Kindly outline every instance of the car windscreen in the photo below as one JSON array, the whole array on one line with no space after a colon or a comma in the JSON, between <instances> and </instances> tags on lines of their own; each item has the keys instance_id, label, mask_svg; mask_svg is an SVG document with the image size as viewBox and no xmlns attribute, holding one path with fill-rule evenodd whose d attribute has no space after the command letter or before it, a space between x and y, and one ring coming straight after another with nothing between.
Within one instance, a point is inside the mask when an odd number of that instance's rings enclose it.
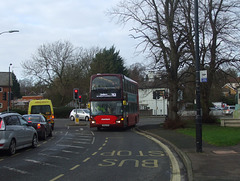
<instances>
[{"instance_id":1,"label":"car windscreen","mask_svg":"<svg viewBox=\"0 0 240 181\"><path fill-rule=\"evenodd\" d=\"M36 106L32 106L31 110L31 114L41 114L50 115L51 114L51 110L49 105L34 105Z\"/></svg>"},{"instance_id":2,"label":"car windscreen","mask_svg":"<svg viewBox=\"0 0 240 181\"><path fill-rule=\"evenodd\" d=\"M120 89L120 84L121 86L120 79L118 77L114 76L104 76L100 77L97 77L92 80L92 88L90 89L95 90L99 90L100 88L100 90L104 89L104 90L108 89L112 90L113 89Z\"/></svg>"},{"instance_id":3,"label":"car windscreen","mask_svg":"<svg viewBox=\"0 0 240 181\"><path fill-rule=\"evenodd\" d=\"M91 114L95 116L96 115L122 115L123 111L122 102L120 101L94 101L92 102L91 103Z\"/></svg>"}]
</instances>

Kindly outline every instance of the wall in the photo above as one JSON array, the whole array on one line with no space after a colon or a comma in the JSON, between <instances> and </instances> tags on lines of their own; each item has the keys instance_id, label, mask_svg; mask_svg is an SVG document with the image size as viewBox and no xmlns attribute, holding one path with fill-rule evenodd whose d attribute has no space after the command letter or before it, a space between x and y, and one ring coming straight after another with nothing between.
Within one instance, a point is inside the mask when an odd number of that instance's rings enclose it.
<instances>
[{"instance_id":1,"label":"wall","mask_svg":"<svg viewBox=\"0 0 240 181\"><path fill-rule=\"evenodd\" d=\"M1 86L2 90L0 93L0 103L2 103L2 108L0 108L0 112L6 111L8 106L8 95L9 89L10 88ZM3 93L6 92L7 94L7 100L3 100Z\"/></svg>"},{"instance_id":2,"label":"wall","mask_svg":"<svg viewBox=\"0 0 240 181\"><path fill-rule=\"evenodd\" d=\"M161 99L153 99L153 92L156 90L165 90L167 93L167 89L163 88L155 88L151 89L139 89L139 101L140 109L152 109L152 115L167 115L167 110L168 100L166 98L162 97L159 98Z\"/></svg>"}]
</instances>

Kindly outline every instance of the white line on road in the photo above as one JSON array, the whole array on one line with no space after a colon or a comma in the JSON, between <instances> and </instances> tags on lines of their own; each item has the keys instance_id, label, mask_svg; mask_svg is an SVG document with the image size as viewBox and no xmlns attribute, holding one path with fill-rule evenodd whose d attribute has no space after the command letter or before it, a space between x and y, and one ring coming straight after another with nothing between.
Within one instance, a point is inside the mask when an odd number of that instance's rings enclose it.
<instances>
[{"instance_id":1,"label":"white line on road","mask_svg":"<svg viewBox=\"0 0 240 181\"><path fill-rule=\"evenodd\" d=\"M79 146L67 145L57 144L56 146L66 147L79 148L84 148L86 147Z\"/></svg>"},{"instance_id":2,"label":"white line on road","mask_svg":"<svg viewBox=\"0 0 240 181\"><path fill-rule=\"evenodd\" d=\"M5 168L11 171L12 171L23 174L31 174L29 172L17 169L11 167L3 166L3 168Z\"/></svg>"},{"instance_id":3,"label":"white line on road","mask_svg":"<svg viewBox=\"0 0 240 181\"><path fill-rule=\"evenodd\" d=\"M41 153L39 153L39 155L48 157L53 158L64 159L69 160L69 158L60 156L52 155L45 154Z\"/></svg>"},{"instance_id":4,"label":"white line on road","mask_svg":"<svg viewBox=\"0 0 240 181\"><path fill-rule=\"evenodd\" d=\"M27 159L23 160L25 161L33 163L38 164L45 166L47 166L58 167L55 165L44 162L38 161L36 160Z\"/></svg>"}]
</instances>

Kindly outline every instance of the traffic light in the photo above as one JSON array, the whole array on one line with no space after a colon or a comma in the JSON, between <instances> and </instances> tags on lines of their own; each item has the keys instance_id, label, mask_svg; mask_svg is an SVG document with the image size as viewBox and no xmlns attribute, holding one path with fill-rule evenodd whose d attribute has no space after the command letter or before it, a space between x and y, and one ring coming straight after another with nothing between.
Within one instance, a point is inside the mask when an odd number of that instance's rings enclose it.
<instances>
[{"instance_id":1,"label":"traffic light","mask_svg":"<svg viewBox=\"0 0 240 181\"><path fill-rule=\"evenodd\" d=\"M73 91L73 98L74 100L78 100L79 98L79 89L78 88L74 88Z\"/></svg>"},{"instance_id":2,"label":"traffic light","mask_svg":"<svg viewBox=\"0 0 240 181\"><path fill-rule=\"evenodd\" d=\"M153 99L156 99L156 91L153 91Z\"/></svg>"},{"instance_id":3,"label":"traffic light","mask_svg":"<svg viewBox=\"0 0 240 181\"><path fill-rule=\"evenodd\" d=\"M83 96L79 95L79 103L83 102L82 101L82 97Z\"/></svg>"},{"instance_id":4,"label":"traffic light","mask_svg":"<svg viewBox=\"0 0 240 181\"><path fill-rule=\"evenodd\" d=\"M7 100L7 96L6 92L3 92L3 95L2 100Z\"/></svg>"}]
</instances>

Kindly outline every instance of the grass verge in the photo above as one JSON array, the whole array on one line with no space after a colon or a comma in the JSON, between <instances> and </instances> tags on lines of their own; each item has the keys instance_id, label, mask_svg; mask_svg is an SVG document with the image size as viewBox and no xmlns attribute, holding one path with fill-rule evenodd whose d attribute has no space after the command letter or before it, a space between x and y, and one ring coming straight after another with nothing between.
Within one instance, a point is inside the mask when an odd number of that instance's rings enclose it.
<instances>
[{"instance_id":1,"label":"grass verge","mask_svg":"<svg viewBox=\"0 0 240 181\"><path fill-rule=\"evenodd\" d=\"M219 125L212 124L214 125L203 124L202 127L202 140L210 144L217 146L232 146L236 145L240 143L240 128L232 127L222 127ZM178 129L177 132L195 137L196 131L195 127L189 127L191 128L186 128Z\"/></svg>"}]
</instances>

